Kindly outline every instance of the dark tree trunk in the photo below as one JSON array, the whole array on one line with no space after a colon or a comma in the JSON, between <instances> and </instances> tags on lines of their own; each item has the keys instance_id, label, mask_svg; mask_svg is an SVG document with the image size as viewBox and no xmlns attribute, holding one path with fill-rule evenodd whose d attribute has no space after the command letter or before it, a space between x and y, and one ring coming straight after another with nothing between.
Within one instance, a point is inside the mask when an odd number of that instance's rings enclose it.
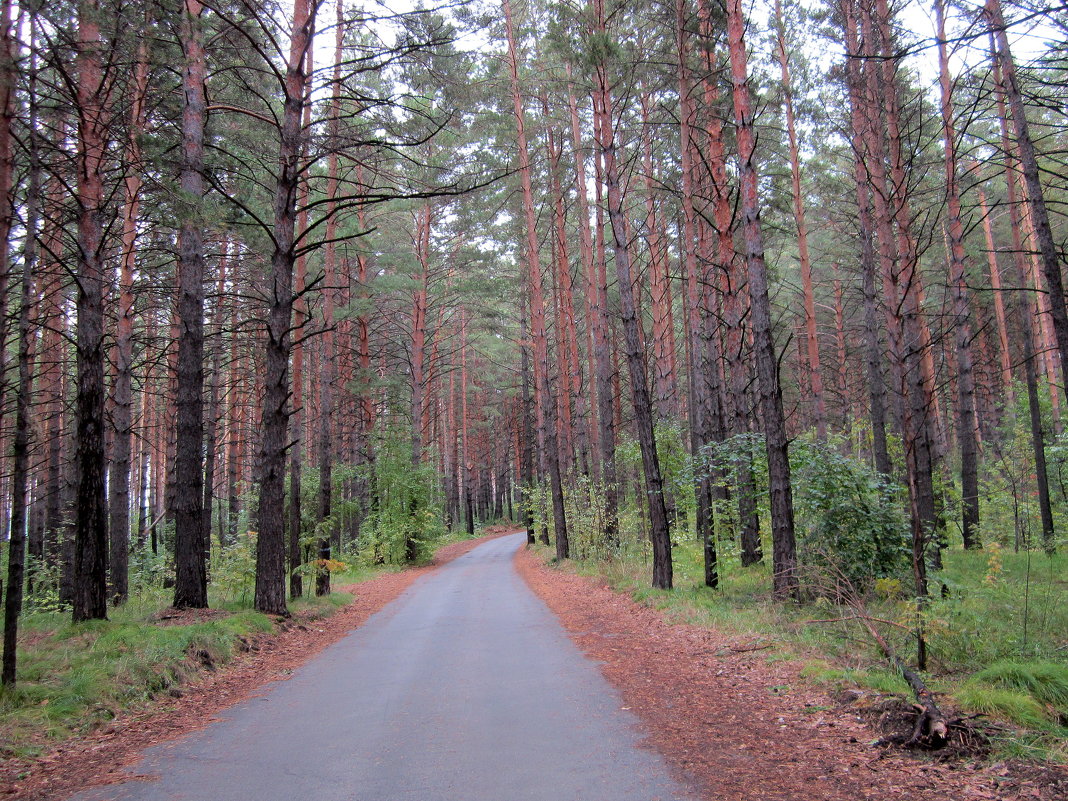
<instances>
[{"instance_id":1,"label":"dark tree trunk","mask_svg":"<svg viewBox=\"0 0 1068 801\"><path fill-rule=\"evenodd\" d=\"M33 389L33 368L31 312L35 305L33 273L37 258L36 233L39 212L41 167L38 155L36 124L36 102L34 98L35 68L31 68L30 158L29 182L24 203L26 236L23 257L18 323L18 383L16 391L16 415L12 451L12 487L8 552L7 590L5 595L2 667L0 671L0 684L14 685L16 677L18 620L22 607L25 575L27 504L29 484L29 451L31 428L30 406ZM5 57L13 56L13 49L8 41L10 18L10 4L4 1L1 23L3 27ZM6 240L0 247L7 248Z\"/></svg>"},{"instance_id":2,"label":"dark tree trunk","mask_svg":"<svg viewBox=\"0 0 1068 801\"><path fill-rule=\"evenodd\" d=\"M177 362L175 481L175 583L174 606L178 608L202 608L207 606L207 578L203 536L204 470L203 459L204 429L204 292L203 285L204 263L203 231L199 203L204 194L203 157L206 104L205 94L206 64L201 27L203 7L198 0L186 0L183 18L182 44L185 56L184 99L182 118L182 168L180 182L183 197L188 206L184 208L178 243L178 308L179 330Z\"/></svg>"},{"instance_id":3,"label":"dark tree trunk","mask_svg":"<svg viewBox=\"0 0 1068 801\"><path fill-rule=\"evenodd\" d=\"M301 126L308 77L304 70L306 52L311 45L314 7L308 0L297 0L294 4L292 33L285 85L285 100L282 112L279 160L273 207L274 252L271 259L264 373L265 378L262 415L261 479L257 518L259 526L256 560L255 610L287 616L285 571L285 478L289 392L289 364L293 302L293 277L295 258L296 199L300 179L299 162L302 135Z\"/></svg>"},{"instance_id":4,"label":"dark tree trunk","mask_svg":"<svg viewBox=\"0 0 1068 801\"><path fill-rule=\"evenodd\" d=\"M788 443L771 321L771 308L759 213L758 182L755 160L754 112L749 90L744 35L745 23L740 0L727 0L727 24L736 130L740 159L741 208L751 310L754 353L765 433L768 464L773 547L774 591L778 597L798 597L798 584L790 467L788 455Z\"/></svg>"},{"instance_id":5,"label":"dark tree trunk","mask_svg":"<svg viewBox=\"0 0 1068 801\"><path fill-rule=\"evenodd\" d=\"M623 195L619 180L612 120L612 102L606 66L602 61L597 67L596 110L600 117L600 125L596 128L599 149L603 162L609 216L613 237L616 272L635 420L644 471L653 554L652 587L669 590L672 586L671 541L662 475L655 440L652 402L650 397L643 345L634 296L634 289L623 209ZM603 6L598 2L598 31L604 33Z\"/></svg>"},{"instance_id":6,"label":"dark tree trunk","mask_svg":"<svg viewBox=\"0 0 1068 801\"><path fill-rule=\"evenodd\" d=\"M1068 380L1068 311L1066 307L1060 260L1052 229L1041 183L1040 172L1033 140L1031 136L1025 107L1006 33L1000 0L987 0L986 10L997 39L997 56L1001 69L1003 90L1009 105L1015 134L1017 153L1027 193L1027 200L1039 252L1062 370L1062 380ZM1051 553L1054 548L1054 540L1047 538L1043 543Z\"/></svg>"},{"instance_id":7,"label":"dark tree trunk","mask_svg":"<svg viewBox=\"0 0 1068 801\"><path fill-rule=\"evenodd\" d=\"M892 470L886 436L886 389L882 365L882 356L877 315L876 264L874 248L874 229L871 211L869 178L865 160L864 132L865 128L864 101L865 90L860 72L859 47L857 41L856 20L848 1L843 4L846 15L846 38L848 50L846 68L851 104L852 141L854 152L854 174L858 212L865 334L865 348L869 402L869 416L872 427L873 455L876 470L884 476L890 477Z\"/></svg>"},{"instance_id":8,"label":"dark tree trunk","mask_svg":"<svg viewBox=\"0 0 1068 801\"><path fill-rule=\"evenodd\" d=\"M548 346L545 324L544 293L538 251L538 243L529 154L525 130L525 115L518 73L518 58L512 20L510 0L504 0L503 6L509 43L508 58L519 154L519 171L522 184L526 230L526 252L525 257L530 292L531 322L535 351L535 390L542 403L543 413L537 421L544 435L538 438L545 444L552 499L554 531L557 559L569 558L569 546L558 444L555 405L550 392Z\"/></svg>"},{"instance_id":9,"label":"dark tree trunk","mask_svg":"<svg viewBox=\"0 0 1068 801\"><path fill-rule=\"evenodd\" d=\"M97 20L99 9L96 0L86 0L79 6L77 109L79 124L77 197L79 208L78 221L77 318L76 487L73 566L73 621L107 618L107 502L105 492L105 372L103 294L106 279L103 264L104 178L107 130L101 34Z\"/></svg>"},{"instance_id":10,"label":"dark tree trunk","mask_svg":"<svg viewBox=\"0 0 1068 801\"><path fill-rule=\"evenodd\" d=\"M534 487L533 463L534 455L533 406L531 396L531 376L529 350L527 345L528 333L525 300L521 303L520 338L522 399L522 410L521 408L523 436L521 456L521 504L528 545L534 545L536 538L532 507Z\"/></svg>"}]
</instances>

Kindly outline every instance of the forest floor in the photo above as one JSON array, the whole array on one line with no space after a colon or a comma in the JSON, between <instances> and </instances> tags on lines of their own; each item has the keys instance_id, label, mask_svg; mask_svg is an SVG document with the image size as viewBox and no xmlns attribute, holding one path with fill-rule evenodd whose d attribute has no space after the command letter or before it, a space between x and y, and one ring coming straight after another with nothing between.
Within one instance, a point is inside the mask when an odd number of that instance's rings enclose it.
<instances>
[{"instance_id":1,"label":"forest floor","mask_svg":"<svg viewBox=\"0 0 1068 801\"><path fill-rule=\"evenodd\" d=\"M513 527L492 527L480 538L458 542L440 548L429 565L411 568L338 589L353 595L353 601L323 620L299 615L278 622L277 631L251 640L244 655L218 668L206 664L194 679L167 696L121 714L86 736L73 738L34 758L10 758L0 763L0 798L34 801L56 801L89 786L112 783L128 777L122 769L138 760L144 748L183 736L212 722L218 712L251 696L269 682L287 679L293 671L353 630L404 592L414 581L439 566L462 555L487 540L513 532ZM226 613L212 610L171 613L160 617L157 625L179 625Z\"/></svg>"},{"instance_id":2,"label":"forest floor","mask_svg":"<svg viewBox=\"0 0 1068 801\"><path fill-rule=\"evenodd\" d=\"M638 603L595 578L580 576L569 567L549 567L535 550L521 550L515 559L518 571L562 621L576 644L601 664L602 672L622 693L626 703L645 722L650 745L665 755L674 766L699 782L710 797L746 801L843 801L861 798L985 801L992 799L1033 799L1062 801L1068 797L1068 770L1013 759L990 764L964 749L938 754L916 754L874 744L887 732L878 726L899 711L902 702L865 693L838 693L835 697L801 677L802 663L777 653L773 642L746 640L708 627L666 622L663 613Z\"/></svg>"}]
</instances>

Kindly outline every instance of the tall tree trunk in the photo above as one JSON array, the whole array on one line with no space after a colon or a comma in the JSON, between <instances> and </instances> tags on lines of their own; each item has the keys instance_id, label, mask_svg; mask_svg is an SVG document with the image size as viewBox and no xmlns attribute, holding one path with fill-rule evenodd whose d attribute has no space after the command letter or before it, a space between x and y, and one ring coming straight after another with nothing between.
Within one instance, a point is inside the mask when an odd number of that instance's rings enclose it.
<instances>
[{"instance_id":1,"label":"tall tree trunk","mask_svg":"<svg viewBox=\"0 0 1068 801\"><path fill-rule=\"evenodd\" d=\"M682 224L680 248L682 256L685 284L687 341L689 356L689 412L691 456L698 467L694 479L695 505L695 527L697 539L703 546L715 542L710 471L704 467L702 450L709 443L709 406L707 395L710 385L706 375L711 366L708 362L706 349L702 345L703 323L701 317L701 298L704 293L699 286L699 271L697 263L697 236L695 228L694 190L693 186L695 145L693 132L695 117L691 71L688 62L690 50L687 39L687 5L685 0L675 0L675 28L680 109L680 153Z\"/></svg>"},{"instance_id":2,"label":"tall tree trunk","mask_svg":"<svg viewBox=\"0 0 1068 801\"><path fill-rule=\"evenodd\" d=\"M302 470L306 443L310 442L305 430L305 423L311 416L309 399L305 397L304 340L304 327L309 318L307 301L304 296L306 288L306 255L302 252L295 260L295 292L293 306L295 321L294 341L292 347L292 407L290 420L291 434L289 477L290 483L288 516L289 560L289 590L291 599L303 596L303 575L301 568L305 561L304 555L306 550L302 542L303 524ZM309 190L306 176L298 179L296 229L299 238L306 231L308 223L307 202ZM309 81L313 71L314 49L310 45L305 54L304 74ZM303 107L302 124L306 131L311 126L311 102L306 100ZM314 38L314 21L309 24L309 39ZM308 144L302 141L301 156Z\"/></svg>"},{"instance_id":3,"label":"tall tree trunk","mask_svg":"<svg viewBox=\"0 0 1068 801\"><path fill-rule=\"evenodd\" d=\"M305 56L312 44L315 6L308 0L295 0L290 48L285 81L285 97L282 111L278 163L273 206L273 228L274 250L271 258L262 416L261 478L257 518L259 526L256 560L255 610L288 616L285 588L284 486L290 387L289 377L290 335L294 299L293 280L295 256L296 202L300 180L299 161L302 137L302 112L307 99L308 76L305 70Z\"/></svg>"},{"instance_id":4,"label":"tall tree trunk","mask_svg":"<svg viewBox=\"0 0 1068 801\"><path fill-rule=\"evenodd\" d=\"M200 203L205 192L203 151L206 116L206 58L201 27L204 7L198 0L185 0L182 39L185 61L183 88L181 189L186 205L178 238L179 328L177 371L177 394L175 544L176 576L174 602L175 608L202 608L207 606L207 578L203 534L203 491L204 293L203 284L204 262L203 228Z\"/></svg>"},{"instance_id":5,"label":"tall tree trunk","mask_svg":"<svg viewBox=\"0 0 1068 801\"><path fill-rule=\"evenodd\" d=\"M4 600L3 656L0 671L0 683L9 686L14 685L16 678L18 621L22 608L25 575L27 504L30 474L29 456L32 422L30 414L31 398L33 391L33 368L31 311L36 305L34 286L34 269L37 263L37 229L40 201L41 166L38 149L36 101L36 66L31 60L29 138L30 161L27 192L24 202L25 243L23 251L21 285L18 319L16 413L12 450L12 479L8 552L7 588ZM3 51L0 56L6 60L14 55L14 48L10 41L10 4L5 0L0 15ZM3 82L11 78L5 62ZM0 102L11 101L9 96L0 98ZM6 249L7 245L4 240L0 245ZM34 44L31 32L31 51Z\"/></svg>"},{"instance_id":6,"label":"tall tree trunk","mask_svg":"<svg viewBox=\"0 0 1068 801\"><path fill-rule=\"evenodd\" d=\"M985 8L997 42L996 56L1001 68L1001 88L1010 107L1019 160L1027 195L1027 201L1040 255L1062 369L1062 379L1068 379L1068 311L1066 307L1060 261L1053 235L1043 191L1037 158L1014 62L1009 47L1000 0L987 0ZM1046 540L1046 547L1052 550L1053 540Z\"/></svg>"},{"instance_id":7,"label":"tall tree trunk","mask_svg":"<svg viewBox=\"0 0 1068 801\"><path fill-rule=\"evenodd\" d=\"M662 474L655 439L652 404L649 391L643 344L634 296L634 289L625 223L622 190L620 184L613 127L613 105L606 63L602 60L596 67L595 112L601 120L594 130L603 164L608 213L612 232L615 264L635 420L643 467L653 553L652 587L666 589L672 588L671 541ZM597 33L603 36L605 32L605 13L603 0L593 0Z\"/></svg>"},{"instance_id":8,"label":"tall tree trunk","mask_svg":"<svg viewBox=\"0 0 1068 801\"><path fill-rule=\"evenodd\" d=\"M727 0L727 26L736 131L740 160L740 201L750 297L754 351L764 424L769 475L773 550L774 592L778 597L797 597L799 590L797 570L791 478L788 454L788 443L771 322L771 309L759 211L758 182L755 160L754 112L748 84L747 59L744 37L745 22L740 0Z\"/></svg>"},{"instance_id":9,"label":"tall tree trunk","mask_svg":"<svg viewBox=\"0 0 1068 801\"><path fill-rule=\"evenodd\" d=\"M953 96L946 39L943 0L935 0L940 76L941 104L945 160L946 194L949 219L949 233L951 272L950 278L954 299L956 338L959 438L961 456L962 504L962 535L965 549L982 547L978 534L979 516L978 459L977 424L975 408L975 391L971 347L972 336L967 288L967 266L964 245L964 227L961 215L961 204L957 171L956 134L953 112Z\"/></svg>"},{"instance_id":10,"label":"tall tree trunk","mask_svg":"<svg viewBox=\"0 0 1068 801\"><path fill-rule=\"evenodd\" d=\"M97 21L100 10L97 0L84 0L79 6L77 53L77 111L79 119L77 199L78 203L77 327L76 481L74 562L73 567L73 620L106 619L107 605L107 501L105 493L105 377L103 296L105 281L103 250L103 229L105 206L103 179L107 154L107 108L109 89L105 81L101 32Z\"/></svg>"},{"instance_id":11,"label":"tall tree trunk","mask_svg":"<svg viewBox=\"0 0 1068 801\"><path fill-rule=\"evenodd\" d=\"M1037 303L1033 306L1022 291L1011 293L1023 337L1023 358L1028 397L1032 447L1036 468L1036 478L1043 542L1048 546L1055 541L1055 531L1050 500L1041 408L1038 387L1036 337L1032 321L1037 319ZM1007 104L1008 98L1003 72L1004 59L1000 57L996 37L992 35L990 45L999 121L1001 145L1005 160L1005 177L1013 254L1014 278L1021 290L1029 285L1023 239L1023 222L1017 192L1015 151L1010 138Z\"/></svg>"},{"instance_id":12,"label":"tall tree trunk","mask_svg":"<svg viewBox=\"0 0 1068 801\"><path fill-rule=\"evenodd\" d=\"M882 365L882 350L879 333L876 281L875 224L872 214L872 184L876 187L876 201L880 210L884 204L885 178L879 158L869 146L872 121L868 118L869 110L867 84L861 68L863 54L858 39L858 22L852 0L845 0L841 5L844 17L847 52L846 70L851 110L851 134L854 156L854 175L858 216L864 316L865 348L869 402L869 417L872 429L872 454L876 470L882 475L890 477L892 470L886 436L886 387ZM891 352L896 359L900 356L899 336L896 316L888 314L888 330ZM888 296L886 304L897 302ZM896 381L895 390L900 391L900 382ZM883 275L886 281L888 268L884 268Z\"/></svg>"},{"instance_id":13,"label":"tall tree trunk","mask_svg":"<svg viewBox=\"0 0 1068 801\"><path fill-rule=\"evenodd\" d=\"M529 153L525 129L525 115L518 71L518 55L510 0L503 0L508 42L508 59L519 155L519 170L522 186L526 232L526 248L525 257L530 291L531 323L535 352L535 392L542 400L544 413L538 420L545 433L539 439L545 442L547 464L550 478L557 559L567 559L570 552L563 496L563 490L555 422L555 405L552 400L549 384L548 344L545 326L544 294L538 249L538 242Z\"/></svg>"},{"instance_id":14,"label":"tall tree trunk","mask_svg":"<svg viewBox=\"0 0 1068 801\"><path fill-rule=\"evenodd\" d=\"M788 57L786 47L786 31L783 19L780 0L775 0L776 52L781 72L791 168L793 211L798 244L805 324L805 351L808 386L811 391L818 437L822 442L827 436L826 411L820 366L811 260L808 244L808 231L801 182L800 158Z\"/></svg>"},{"instance_id":15,"label":"tall tree trunk","mask_svg":"<svg viewBox=\"0 0 1068 801\"><path fill-rule=\"evenodd\" d=\"M130 525L131 440L133 431L132 405L133 351L133 276L137 261L137 225L140 207L141 167L140 137L145 123L145 97L148 81L148 45L143 39L139 45L133 81L130 114L130 131L126 145L124 188L122 212L122 246L119 285L119 307L115 346L115 370L113 426L113 449L109 477L110 501L110 584L112 601L117 604L125 603L128 593L128 560Z\"/></svg>"},{"instance_id":16,"label":"tall tree trunk","mask_svg":"<svg viewBox=\"0 0 1068 801\"><path fill-rule=\"evenodd\" d=\"M337 271L337 233L336 200L338 188L339 154L334 148L329 155L327 192L328 200L326 237L327 241L324 262L324 309L323 372L320 404L319 451L320 461L319 514L320 524L329 521L332 511L334 434L333 415L336 373L335 364L334 302ZM336 30L331 108L331 115L328 126L336 142L340 126L342 46L346 29L342 0L338 0L336 8ZM316 596L328 595L331 591L331 572L322 565L316 574ZM318 558L325 561L332 558L330 532L324 532L318 543Z\"/></svg>"}]
</instances>

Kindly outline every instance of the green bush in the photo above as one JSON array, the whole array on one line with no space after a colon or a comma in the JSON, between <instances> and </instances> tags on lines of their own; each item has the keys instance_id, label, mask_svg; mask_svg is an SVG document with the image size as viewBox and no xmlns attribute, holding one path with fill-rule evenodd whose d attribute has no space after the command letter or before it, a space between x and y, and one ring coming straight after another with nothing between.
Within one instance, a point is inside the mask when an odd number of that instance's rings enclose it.
<instances>
[{"instance_id":1,"label":"green bush","mask_svg":"<svg viewBox=\"0 0 1068 801\"><path fill-rule=\"evenodd\" d=\"M909 525L902 511L900 491L864 464L829 447L809 442L796 442L791 450L799 558L802 564L831 567L846 578L860 591L870 590L877 579L897 576L907 569L910 552Z\"/></svg>"}]
</instances>

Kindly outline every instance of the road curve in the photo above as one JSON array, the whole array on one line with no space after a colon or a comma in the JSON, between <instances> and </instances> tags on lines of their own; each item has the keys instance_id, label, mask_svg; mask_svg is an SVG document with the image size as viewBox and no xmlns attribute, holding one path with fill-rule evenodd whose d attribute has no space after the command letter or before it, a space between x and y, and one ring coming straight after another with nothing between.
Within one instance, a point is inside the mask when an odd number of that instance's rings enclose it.
<instances>
[{"instance_id":1,"label":"road curve","mask_svg":"<svg viewBox=\"0 0 1068 801\"><path fill-rule=\"evenodd\" d=\"M515 572L511 559L525 538L522 534L493 539L420 580L386 608L282 682L271 684L258 696L226 710L214 724L182 739L149 749L131 771L144 778L80 792L71 801L265 801L569 801L695 801L697 795L673 780L660 756L641 747L637 722L596 668L567 637L558 621Z\"/></svg>"}]
</instances>

